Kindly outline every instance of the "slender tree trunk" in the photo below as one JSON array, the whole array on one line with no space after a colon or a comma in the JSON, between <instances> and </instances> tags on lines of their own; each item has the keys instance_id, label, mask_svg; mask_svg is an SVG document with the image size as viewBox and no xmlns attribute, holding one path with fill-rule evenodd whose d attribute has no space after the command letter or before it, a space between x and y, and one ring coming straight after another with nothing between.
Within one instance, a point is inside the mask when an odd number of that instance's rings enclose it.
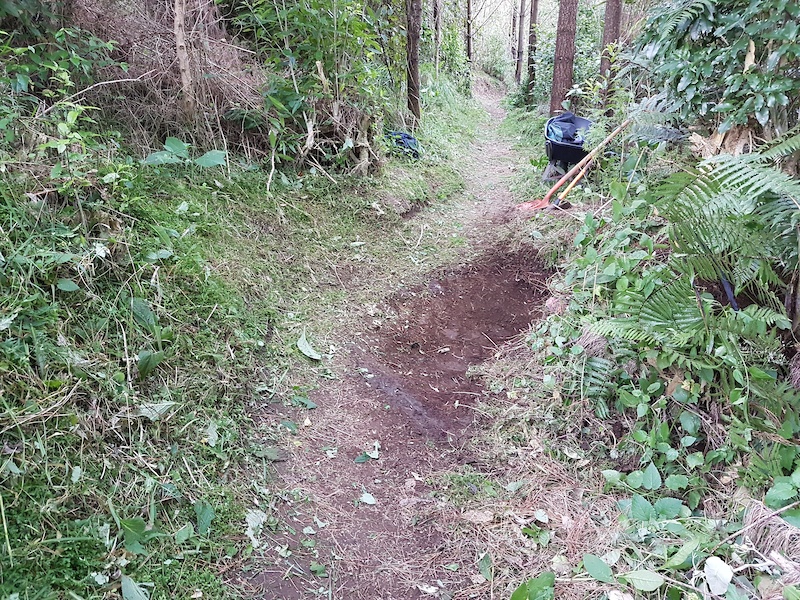
<instances>
[{"instance_id":1,"label":"slender tree trunk","mask_svg":"<svg viewBox=\"0 0 800 600\"><path fill-rule=\"evenodd\" d=\"M521 81L522 65L524 53L525 26L524 28L526 9L526 0L520 0L520 6L518 26L518 31L517 50L516 61L515 80L518 85Z\"/></svg>"},{"instance_id":2,"label":"slender tree trunk","mask_svg":"<svg viewBox=\"0 0 800 600\"><path fill-rule=\"evenodd\" d=\"M550 114L553 115L562 109L562 104L573 83L575 42L578 4L578 0L560 0L555 50L553 82L551 93Z\"/></svg>"},{"instance_id":3,"label":"slender tree trunk","mask_svg":"<svg viewBox=\"0 0 800 600\"><path fill-rule=\"evenodd\" d=\"M466 0L466 21L465 25L466 29L466 49L467 59L471 62L473 58L473 50L472 45L473 39L472 24L472 0Z\"/></svg>"},{"instance_id":4,"label":"slender tree trunk","mask_svg":"<svg viewBox=\"0 0 800 600\"><path fill-rule=\"evenodd\" d=\"M186 0L175 0L174 5L174 31L176 46L176 50L181 78L182 98L183 109L185 114L189 119L193 119L196 113L196 108L193 79L186 42L185 27Z\"/></svg>"},{"instance_id":5,"label":"slender tree trunk","mask_svg":"<svg viewBox=\"0 0 800 600\"><path fill-rule=\"evenodd\" d=\"M442 21L441 8L442 10L441 1L443 0L433 0L434 39L434 52L435 72L438 77L439 73L440 55L441 45Z\"/></svg>"},{"instance_id":6,"label":"slender tree trunk","mask_svg":"<svg viewBox=\"0 0 800 600\"><path fill-rule=\"evenodd\" d=\"M417 121L421 118L420 99L419 47L422 12L422 0L405 0L407 35L406 43L407 65L407 101L409 109Z\"/></svg>"},{"instance_id":7,"label":"slender tree trunk","mask_svg":"<svg viewBox=\"0 0 800 600\"><path fill-rule=\"evenodd\" d=\"M531 0L530 20L529 25L528 50L528 56L527 67L528 75L527 94L530 102L536 78L536 57L537 35L536 29L538 21L538 8L539 0Z\"/></svg>"},{"instance_id":8,"label":"slender tree trunk","mask_svg":"<svg viewBox=\"0 0 800 600\"><path fill-rule=\"evenodd\" d=\"M605 9L604 26L600 67L600 76L606 78L607 85L603 95L605 100L606 93L612 79L610 58L607 50L610 45L615 43L619 40L620 34L620 26L622 7L622 0L606 0Z\"/></svg>"},{"instance_id":9,"label":"slender tree trunk","mask_svg":"<svg viewBox=\"0 0 800 600\"><path fill-rule=\"evenodd\" d=\"M517 29L518 12L518 8L515 0L514 1L512 12L512 21L510 41L510 52L512 59L516 58Z\"/></svg>"}]
</instances>

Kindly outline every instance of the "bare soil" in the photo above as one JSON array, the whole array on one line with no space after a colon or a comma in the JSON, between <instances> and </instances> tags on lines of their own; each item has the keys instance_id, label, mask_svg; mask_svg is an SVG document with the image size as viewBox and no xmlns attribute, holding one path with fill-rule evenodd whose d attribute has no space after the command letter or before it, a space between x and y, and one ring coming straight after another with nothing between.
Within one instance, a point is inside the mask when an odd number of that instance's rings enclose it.
<instances>
[{"instance_id":1,"label":"bare soil","mask_svg":"<svg viewBox=\"0 0 800 600\"><path fill-rule=\"evenodd\" d=\"M270 535L270 542L239 583L256 598L296 599L321 597L340 600L487 597L476 584L476 556L464 565L463 540L454 538L461 513L437 484L449 473L468 465L485 468L470 450L469 439L483 423L477 402L491 395L470 370L493 356L507 343L518 338L540 314L546 298L548 272L539 266L529 250L513 250L496 241L512 215L514 200L507 183L516 160L508 143L496 131L504 112L499 107L500 92L483 83L474 92L491 117L472 149L464 172L468 191L456 217L464 224L462 232L475 259L429 274L422 286L400 289L386 298L376 298L361 327L341 334L349 343L336 356L331 370L340 376L309 395L318 407L310 412L285 462L276 463L284 502L274 502L269 508L280 515L280 525ZM256 421L271 422L281 418L279 412L253 416ZM327 567L323 577L312 574L314 563ZM470 482L458 493L475 494L479 489ZM363 453L377 451L377 460Z\"/></svg>"}]
</instances>

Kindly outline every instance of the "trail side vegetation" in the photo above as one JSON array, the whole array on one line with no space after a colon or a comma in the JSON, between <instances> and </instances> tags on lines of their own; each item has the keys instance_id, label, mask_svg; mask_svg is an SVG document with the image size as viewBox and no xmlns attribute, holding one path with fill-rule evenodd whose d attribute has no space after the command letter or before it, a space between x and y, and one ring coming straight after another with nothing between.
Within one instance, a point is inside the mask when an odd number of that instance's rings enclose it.
<instances>
[{"instance_id":1,"label":"trail side vegetation","mask_svg":"<svg viewBox=\"0 0 800 600\"><path fill-rule=\"evenodd\" d=\"M353 247L404 227L403 212L457 195L463 187L457 161L481 116L469 96L476 68L510 85L503 131L531 161L515 175L514 190L522 200L544 196L543 128L548 115L564 107L593 120L587 149L627 119L633 123L562 206L522 222L541 262L554 269L546 313L517 348L483 369L488 389L509 400L478 407L493 417L477 446L497 463L525 453L546 456L553 481L578 476L574 506L603 511L589 526L609 532L593 546L558 537L555 513L534 510L531 490L525 519L474 526L471 540L494 539L479 527L503 533L502 551L482 551L477 565L495 597L535 600L555 598L800 599L800 354L800 180L800 37L798 4L787 0L672 0L624 3L620 31L603 34L604 3L581 0L562 22L573 57L564 100L552 106L557 38L558 2L495 1L245 0L151 2L9 0L0 8L0 598L226 598L244 595L233 576L258 549L258 528L279 529L281 503L306 501L277 485L272 470L298 423L266 424L253 417L265 404L314 409L295 372L306 368L322 379L334 376L317 363L323 339L306 327L313 315L345 301L336 265L349 265L367 280L378 266L354 259ZM510 484L469 472L449 475L476 489L524 493L526 473ZM393 130L414 133L421 156L394 144ZM245 530L253 497L270 514ZM464 496L462 509L480 507L482 493ZM308 577L327 578L323 563Z\"/></svg>"},{"instance_id":2,"label":"trail side vegetation","mask_svg":"<svg viewBox=\"0 0 800 600\"><path fill-rule=\"evenodd\" d=\"M595 33L576 36L575 82L563 106L595 122L586 146L591 147L627 118L634 122L626 137L608 147L589 181L568 196L571 205L533 217L530 233L542 260L556 269L544 320L535 325L519 351L487 369L490 389L507 393L511 406L482 405L495 416L494 454L523 457L537 437L544 438L544 454L576 467L592 469L586 487L602 476L603 488L587 506L611 496L617 500L617 533L583 552L578 566L563 561L572 548L543 514L520 526L520 556L537 563L545 573L520 574L512 599L565 597L787 599L800 595L797 544L800 533L800 374L798 358L798 256L800 209L798 102L800 87L796 7L785 2L710 1L656 2L645 13L628 6L623 17L636 34L605 48L611 67L599 72L598 23L583 21ZM538 152L549 101L550 74L544 57L534 86L520 85L508 98L512 108L503 130L533 157L514 185L527 198L541 197L549 185L540 180L546 160ZM537 53L553 42L541 31ZM590 12L582 2L577 23ZM612 522L593 516L598 527Z\"/></svg>"},{"instance_id":3,"label":"trail side vegetation","mask_svg":"<svg viewBox=\"0 0 800 600\"><path fill-rule=\"evenodd\" d=\"M356 263L353 247L404 225L402 213L457 194L464 185L452 165L460 143L472 135L479 113L466 96L468 72L452 6L443 7L438 77L434 75L431 40L426 37L421 120L414 120L402 103L405 63L402 4L349 2L106 2L44 3L24 0L0 4L0 457L0 599L238 597L234 579L257 545L244 535L247 509L254 494L265 507L295 500L273 482L272 465L297 424L287 421L275 427L253 421L252 415L269 404L313 408L292 377L320 341L304 328L310 312L342 301L341 281L327 279L332 262L368 278L370 265ZM422 153L415 161L383 136L395 128L415 133ZM273 513L263 528L281 527Z\"/></svg>"}]
</instances>

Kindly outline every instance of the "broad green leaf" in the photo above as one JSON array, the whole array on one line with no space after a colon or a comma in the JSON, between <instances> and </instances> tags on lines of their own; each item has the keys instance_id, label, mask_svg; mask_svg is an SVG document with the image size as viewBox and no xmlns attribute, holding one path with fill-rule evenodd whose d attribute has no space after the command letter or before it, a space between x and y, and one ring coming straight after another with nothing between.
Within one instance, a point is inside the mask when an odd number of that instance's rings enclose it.
<instances>
[{"instance_id":1,"label":"broad green leaf","mask_svg":"<svg viewBox=\"0 0 800 600\"><path fill-rule=\"evenodd\" d=\"M683 505L681 501L677 499L668 497L664 497L655 502L654 508L659 518L667 520L674 519L680 515L683 508Z\"/></svg>"},{"instance_id":2,"label":"broad green leaf","mask_svg":"<svg viewBox=\"0 0 800 600\"><path fill-rule=\"evenodd\" d=\"M292 421L286 420L280 422L280 424L287 429L294 435L298 434L299 430L297 426L297 424Z\"/></svg>"},{"instance_id":3,"label":"broad green leaf","mask_svg":"<svg viewBox=\"0 0 800 600\"><path fill-rule=\"evenodd\" d=\"M190 521L180 529L174 533L175 541L177 544L181 544L189 540L194 534L194 527Z\"/></svg>"},{"instance_id":4,"label":"broad green leaf","mask_svg":"<svg viewBox=\"0 0 800 600\"><path fill-rule=\"evenodd\" d=\"M56 286L59 290L66 292L72 292L77 291L81 288L71 279L66 279L62 278L57 281Z\"/></svg>"},{"instance_id":5,"label":"broad green leaf","mask_svg":"<svg viewBox=\"0 0 800 600\"><path fill-rule=\"evenodd\" d=\"M648 592L655 591L663 585L665 581L663 577L657 573L649 570L636 570L620 575L620 579L624 579L639 591Z\"/></svg>"},{"instance_id":6,"label":"broad green leaf","mask_svg":"<svg viewBox=\"0 0 800 600\"><path fill-rule=\"evenodd\" d=\"M184 162L179 157L172 153L167 151L158 151L150 154L144 159L143 163L144 165L155 166L167 164L175 164Z\"/></svg>"},{"instance_id":7,"label":"broad green leaf","mask_svg":"<svg viewBox=\"0 0 800 600\"><path fill-rule=\"evenodd\" d=\"M783 588L782 594L784 600L800 600L800 588L794 585L788 586Z\"/></svg>"},{"instance_id":8,"label":"broad green leaf","mask_svg":"<svg viewBox=\"0 0 800 600\"><path fill-rule=\"evenodd\" d=\"M655 510L652 504L642 496L637 494L632 497L631 502L631 518L635 520L644 522L652 520L656 515Z\"/></svg>"},{"instance_id":9,"label":"broad green leaf","mask_svg":"<svg viewBox=\"0 0 800 600\"><path fill-rule=\"evenodd\" d=\"M322 578L327 578L328 574L325 565L312 561L309 568L312 573L316 576Z\"/></svg>"},{"instance_id":10,"label":"broad green leaf","mask_svg":"<svg viewBox=\"0 0 800 600\"><path fill-rule=\"evenodd\" d=\"M188 154L189 144L188 144L177 138L173 137L167 137L164 144L165 150L173 154L182 158L188 158Z\"/></svg>"},{"instance_id":11,"label":"broad green leaf","mask_svg":"<svg viewBox=\"0 0 800 600\"><path fill-rule=\"evenodd\" d=\"M165 357L163 351L155 352L145 350L139 353L137 366L139 372L140 378L144 378L151 374L164 359Z\"/></svg>"},{"instance_id":12,"label":"broad green leaf","mask_svg":"<svg viewBox=\"0 0 800 600\"><path fill-rule=\"evenodd\" d=\"M583 554L583 561L584 567L590 576L602 582L609 583L613 583L615 580L611 568L598 556L591 554Z\"/></svg>"},{"instance_id":13,"label":"broad green leaf","mask_svg":"<svg viewBox=\"0 0 800 600\"><path fill-rule=\"evenodd\" d=\"M294 406L301 406L307 409L311 410L316 409L318 405L306 396L302 395L296 395L292 397L291 401Z\"/></svg>"},{"instance_id":14,"label":"broad green leaf","mask_svg":"<svg viewBox=\"0 0 800 600\"><path fill-rule=\"evenodd\" d=\"M622 472L612 469L602 470L602 474L606 481L610 485L615 486L619 484L622 478Z\"/></svg>"},{"instance_id":15,"label":"broad green leaf","mask_svg":"<svg viewBox=\"0 0 800 600\"><path fill-rule=\"evenodd\" d=\"M645 470L643 476L642 484L645 489L650 490L656 490L660 488L662 484L662 480L659 471L652 461Z\"/></svg>"},{"instance_id":16,"label":"broad green leaf","mask_svg":"<svg viewBox=\"0 0 800 600\"><path fill-rule=\"evenodd\" d=\"M313 360L319 361L323 358L309 343L306 338L306 334L305 329L297 341L297 347L304 355Z\"/></svg>"},{"instance_id":17,"label":"broad green leaf","mask_svg":"<svg viewBox=\"0 0 800 600\"><path fill-rule=\"evenodd\" d=\"M375 497L370 493L364 491L359 499L363 503L369 505L375 505L376 501Z\"/></svg>"},{"instance_id":18,"label":"broad green leaf","mask_svg":"<svg viewBox=\"0 0 800 600\"><path fill-rule=\"evenodd\" d=\"M123 600L149 600L149 593L140 585L128 576L123 574L121 577L121 592Z\"/></svg>"},{"instance_id":19,"label":"broad green leaf","mask_svg":"<svg viewBox=\"0 0 800 600\"><path fill-rule=\"evenodd\" d=\"M519 481L514 481L507 484L504 488L509 492L514 493L518 491L527 484L527 480L521 480Z\"/></svg>"},{"instance_id":20,"label":"broad green leaf","mask_svg":"<svg viewBox=\"0 0 800 600\"><path fill-rule=\"evenodd\" d=\"M800 508L796 508L784 512L781 515L782 518L789 523L794 526L800 528Z\"/></svg>"},{"instance_id":21,"label":"broad green leaf","mask_svg":"<svg viewBox=\"0 0 800 600\"><path fill-rule=\"evenodd\" d=\"M788 481L777 481L767 492L764 500L765 504L771 508L780 508L782 503L794 497L797 493L797 489Z\"/></svg>"},{"instance_id":22,"label":"broad green leaf","mask_svg":"<svg viewBox=\"0 0 800 600\"><path fill-rule=\"evenodd\" d=\"M137 297L132 297L130 306L133 317L136 322L143 327L150 333L154 333L157 323L157 317L150 307L150 305L145 299Z\"/></svg>"},{"instance_id":23,"label":"broad green leaf","mask_svg":"<svg viewBox=\"0 0 800 600\"><path fill-rule=\"evenodd\" d=\"M700 451L695 453L691 454L686 457L687 466L691 469L701 466L705 464L705 456Z\"/></svg>"},{"instance_id":24,"label":"broad green leaf","mask_svg":"<svg viewBox=\"0 0 800 600\"><path fill-rule=\"evenodd\" d=\"M486 581L492 581L493 577L493 565L491 556L487 550L480 558L478 563L479 571Z\"/></svg>"},{"instance_id":25,"label":"broad green leaf","mask_svg":"<svg viewBox=\"0 0 800 600\"><path fill-rule=\"evenodd\" d=\"M146 550L141 543L146 542L149 537L146 532L146 524L142 516L128 519L120 519L120 528L123 534L123 544L128 551L134 554L146 554Z\"/></svg>"},{"instance_id":26,"label":"broad green leaf","mask_svg":"<svg viewBox=\"0 0 800 600\"><path fill-rule=\"evenodd\" d=\"M363 464L368 462L373 459L365 452L363 452L357 456L354 460L355 463L359 464Z\"/></svg>"},{"instance_id":27,"label":"broad green leaf","mask_svg":"<svg viewBox=\"0 0 800 600\"><path fill-rule=\"evenodd\" d=\"M699 549L699 540L693 539L684 544L680 549L667 560L664 564L664 569L673 569L681 566Z\"/></svg>"},{"instance_id":28,"label":"broad green leaf","mask_svg":"<svg viewBox=\"0 0 800 600\"><path fill-rule=\"evenodd\" d=\"M514 591L509 600L552 600L554 597L554 591L555 575L551 572L545 572L537 577L533 578L522 584Z\"/></svg>"},{"instance_id":29,"label":"broad green leaf","mask_svg":"<svg viewBox=\"0 0 800 600\"><path fill-rule=\"evenodd\" d=\"M642 486L644 477L644 473L640 470L635 470L628 474L625 480L626 484L633 489L637 489Z\"/></svg>"},{"instance_id":30,"label":"broad green leaf","mask_svg":"<svg viewBox=\"0 0 800 600\"><path fill-rule=\"evenodd\" d=\"M689 480L687 476L683 475L669 475L666 479L665 486L672 491L676 491L684 489L689 486Z\"/></svg>"},{"instance_id":31,"label":"broad green leaf","mask_svg":"<svg viewBox=\"0 0 800 600\"><path fill-rule=\"evenodd\" d=\"M701 423L700 418L696 414L689 411L683 411L680 415L679 419L682 427L689 435L694 436L698 433Z\"/></svg>"},{"instance_id":32,"label":"broad green leaf","mask_svg":"<svg viewBox=\"0 0 800 600\"><path fill-rule=\"evenodd\" d=\"M457 572L461 566L457 563L452 563L443 566L444 569L453 572Z\"/></svg>"},{"instance_id":33,"label":"broad green leaf","mask_svg":"<svg viewBox=\"0 0 800 600\"><path fill-rule=\"evenodd\" d=\"M194 162L198 166L206 168L218 166L224 166L226 163L226 152L219 150L212 150L195 159Z\"/></svg>"},{"instance_id":34,"label":"broad green leaf","mask_svg":"<svg viewBox=\"0 0 800 600\"><path fill-rule=\"evenodd\" d=\"M194 508L197 520L197 531L200 535L204 535L208 533L212 522L215 517L215 512L212 506L205 499L200 499L194 503Z\"/></svg>"}]
</instances>

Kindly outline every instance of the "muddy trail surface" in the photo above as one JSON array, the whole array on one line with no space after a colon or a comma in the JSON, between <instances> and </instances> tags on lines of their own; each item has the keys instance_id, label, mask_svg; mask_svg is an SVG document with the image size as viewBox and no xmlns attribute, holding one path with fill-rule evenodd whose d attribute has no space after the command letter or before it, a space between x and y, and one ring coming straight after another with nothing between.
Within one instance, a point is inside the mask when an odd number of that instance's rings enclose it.
<instances>
[{"instance_id":1,"label":"muddy trail surface","mask_svg":"<svg viewBox=\"0 0 800 600\"><path fill-rule=\"evenodd\" d=\"M498 231L507 225L515 202L507 185L516 160L508 142L497 131L504 114L499 107L500 93L485 86L475 94L490 116L470 150L469 164L463 166L467 189L463 206L456 207L466 241L477 259L430 273L423 284L375 299L361 330L348 332L349 346L337 355L335 369L339 377L309 394L316 407L286 460L276 463L283 490L282 501L273 501L269 508L280 515L265 553L271 560L259 560L240 583L256 597L292 600L301 598L358 599L465 598L477 571L459 565L459 543L447 523L458 518L458 510L438 501L434 482L453 469L476 462L467 442L482 422L475 401L488 394L480 380L471 376L471 368L492 357L502 345L526 331L546 299L546 274L525 251L511 251L497 244Z\"/></svg>"}]
</instances>

